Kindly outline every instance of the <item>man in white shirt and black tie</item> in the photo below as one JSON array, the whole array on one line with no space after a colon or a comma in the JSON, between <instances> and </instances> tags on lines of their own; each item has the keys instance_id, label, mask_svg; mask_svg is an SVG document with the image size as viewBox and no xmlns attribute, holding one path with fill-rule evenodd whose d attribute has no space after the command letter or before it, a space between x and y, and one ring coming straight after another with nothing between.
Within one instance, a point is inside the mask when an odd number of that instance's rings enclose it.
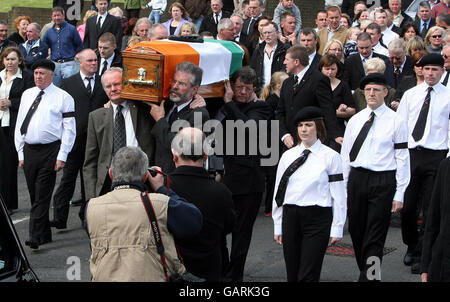
<instances>
[{"instance_id":1,"label":"man in white shirt and black tie","mask_svg":"<svg viewBox=\"0 0 450 302\"><path fill-rule=\"evenodd\" d=\"M420 274L420 260L422 244L423 229L426 223L428 207L436 173L439 163L445 158L448 151L449 122L450 110L450 90L440 83L444 70L444 60L440 54L429 54L421 59L417 66L422 66L425 82L405 92L400 102L397 112L408 124L408 147L410 151L411 167L411 181L405 193L405 205L402 211L402 233L403 241L408 247L404 260L405 265L412 265L411 271L415 274ZM422 223L418 232L417 215L417 210L422 210Z\"/></svg>"},{"instance_id":2,"label":"man in white shirt and black tie","mask_svg":"<svg viewBox=\"0 0 450 302\"><path fill-rule=\"evenodd\" d=\"M376 257L380 262L383 255L383 250L390 222L391 213L399 212L403 205L403 196L410 179L409 162L409 155L407 147L407 126L404 120L384 104L384 97L388 94L386 78L381 74L373 73L368 75L361 80L360 88L363 89L367 103L367 107L352 117L347 124L341 151L344 179L347 189L347 198L349 229L353 244L356 259L360 272L359 281L375 280L367 274L371 264L370 257Z\"/></svg>"},{"instance_id":3,"label":"man in white shirt and black tie","mask_svg":"<svg viewBox=\"0 0 450 302\"><path fill-rule=\"evenodd\" d=\"M49 219L49 206L56 179L56 172L63 168L74 143L76 134L74 112L74 100L68 93L52 84L55 64L47 59L42 59L33 64L34 78L36 86L25 91L22 96L17 119L15 133L15 143L19 159L19 166L23 168L30 196L31 206L29 228L29 239L24 243L33 249L38 249L39 245L47 243L52 241Z\"/></svg>"},{"instance_id":4,"label":"man in white shirt and black tie","mask_svg":"<svg viewBox=\"0 0 450 302\"><path fill-rule=\"evenodd\" d=\"M98 43L98 48L96 52L97 54L97 61L98 65L97 72L101 77L107 69L111 67L118 67L122 68L123 60L121 52L117 48L116 44L116 40L113 34L108 32L100 36Z\"/></svg>"},{"instance_id":5,"label":"man in white shirt and black tie","mask_svg":"<svg viewBox=\"0 0 450 302\"><path fill-rule=\"evenodd\" d=\"M442 54L442 55L444 59L444 65L445 71L441 78L441 83L448 88L450 88L450 78L449 80L450 74L450 44L447 44L447 45L443 47Z\"/></svg>"},{"instance_id":6,"label":"man in white shirt and black tie","mask_svg":"<svg viewBox=\"0 0 450 302\"><path fill-rule=\"evenodd\" d=\"M78 174L80 171L81 187L81 199L71 203L83 205L86 201L82 169L84 161L87 136L88 117L90 112L102 107L109 100L103 89L100 78L97 74L97 57L94 51L90 49L85 49L80 52L78 57L80 66L80 72L68 78L63 80L61 88L67 92L73 97L75 104L76 136L75 142L72 150L69 154L67 160L60 183L54 195L54 209L53 214L54 220L50 222L51 227L55 227L58 229L66 229L69 210L69 202L73 196ZM84 205L80 210L79 216L82 218L84 214Z\"/></svg>"},{"instance_id":7,"label":"man in white shirt and black tie","mask_svg":"<svg viewBox=\"0 0 450 302\"><path fill-rule=\"evenodd\" d=\"M199 32L209 31L210 32L215 36L217 35L218 31L217 27L221 19L225 18L229 18L231 16L231 12L229 12L222 10L223 6L222 0L212 0L210 5L211 7L211 13L206 16L201 25Z\"/></svg>"}]
</instances>

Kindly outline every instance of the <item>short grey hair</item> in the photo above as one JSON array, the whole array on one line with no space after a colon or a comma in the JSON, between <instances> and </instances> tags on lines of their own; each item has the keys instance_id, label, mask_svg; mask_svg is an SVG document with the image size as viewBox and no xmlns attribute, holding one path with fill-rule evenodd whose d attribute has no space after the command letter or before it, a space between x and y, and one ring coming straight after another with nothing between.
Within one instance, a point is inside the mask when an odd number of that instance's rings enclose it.
<instances>
[{"instance_id":1,"label":"short grey hair","mask_svg":"<svg viewBox=\"0 0 450 302\"><path fill-rule=\"evenodd\" d=\"M385 72L386 66L385 62L380 58L374 57L365 62L364 65L365 70L375 71L382 74Z\"/></svg>"},{"instance_id":2,"label":"short grey hair","mask_svg":"<svg viewBox=\"0 0 450 302\"><path fill-rule=\"evenodd\" d=\"M105 71L101 77L101 82L104 89L104 79L105 75L110 73L113 72L117 72L121 74L122 76L123 70L123 69L119 67L111 67L109 68Z\"/></svg>"},{"instance_id":3,"label":"short grey hair","mask_svg":"<svg viewBox=\"0 0 450 302\"><path fill-rule=\"evenodd\" d=\"M191 78L190 83L192 87L201 85L203 70L191 62L183 62L178 65L175 69L175 73L179 71L185 72L191 75Z\"/></svg>"},{"instance_id":4,"label":"short grey hair","mask_svg":"<svg viewBox=\"0 0 450 302\"><path fill-rule=\"evenodd\" d=\"M179 131L176 135L172 141L171 148L173 154L178 156L185 160L191 160L195 162L203 159L206 153L207 148L206 137L204 133L200 129L192 127L186 127Z\"/></svg>"},{"instance_id":5,"label":"short grey hair","mask_svg":"<svg viewBox=\"0 0 450 302\"><path fill-rule=\"evenodd\" d=\"M41 32L41 27L38 23L34 22L33 22L28 25L33 25L34 29L39 32Z\"/></svg>"},{"instance_id":6,"label":"short grey hair","mask_svg":"<svg viewBox=\"0 0 450 302\"><path fill-rule=\"evenodd\" d=\"M431 6L429 2L430 1L421 1L419 4L420 7L425 7L431 10Z\"/></svg>"},{"instance_id":7,"label":"short grey hair","mask_svg":"<svg viewBox=\"0 0 450 302\"><path fill-rule=\"evenodd\" d=\"M111 171L113 178L114 183L123 182L140 182L145 175L148 167L148 158L146 154L138 147L133 147L129 146L127 147L123 147L118 150L112 160L111 167Z\"/></svg>"},{"instance_id":8,"label":"short grey hair","mask_svg":"<svg viewBox=\"0 0 450 302\"><path fill-rule=\"evenodd\" d=\"M155 35L155 30L160 27L161 27L165 30L167 31L166 27L160 23L156 23L152 25L149 29L148 33L148 37L151 38Z\"/></svg>"},{"instance_id":9,"label":"short grey hair","mask_svg":"<svg viewBox=\"0 0 450 302\"><path fill-rule=\"evenodd\" d=\"M406 46L406 43L403 38L396 38L390 42L388 46L388 50L391 52L402 52L404 56L407 52Z\"/></svg>"},{"instance_id":10,"label":"short grey hair","mask_svg":"<svg viewBox=\"0 0 450 302\"><path fill-rule=\"evenodd\" d=\"M243 23L244 20L243 19L241 15L236 13L233 13L230 17L230 21L232 17L236 17L240 18L241 22Z\"/></svg>"},{"instance_id":11,"label":"short grey hair","mask_svg":"<svg viewBox=\"0 0 450 302\"><path fill-rule=\"evenodd\" d=\"M217 32L219 33L223 30L225 30L229 28L231 26L235 26L234 22L230 19L228 18L222 18L219 22L217 26Z\"/></svg>"}]
</instances>

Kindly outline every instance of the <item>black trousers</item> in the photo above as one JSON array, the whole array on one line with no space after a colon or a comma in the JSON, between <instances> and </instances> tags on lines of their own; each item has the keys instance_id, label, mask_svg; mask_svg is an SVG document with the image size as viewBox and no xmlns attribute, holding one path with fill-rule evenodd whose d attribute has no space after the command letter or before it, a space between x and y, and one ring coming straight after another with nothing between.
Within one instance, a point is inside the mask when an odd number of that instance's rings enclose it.
<instances>
[{"instance_id":1,"label":"black trousers","mask_svg":"<svg viewBox=\"0 0 450 302\"><path fill-rule=\"evenodd\" d=\"M56 176L55 165L60 146L60 140L49 144L35 145L24 144L24 172L29 192L31 202L31 206L29 228L29 235L30 239L38 243L47 240L51 240L51 232L49 222L49 210L50 202L55 184Z\"/></svg>"},{"instance_id":2,"label":"black trousers","mask_svg":"<svg viewBox=\"0 0 450 302\"><path fill-rule=\"evenodd\" d=\"M124 11L124 15L129 21L131 18L135 18L139 19L140 9L125 9Z\"/></svg>"},{"instance_id":3,"label":"black trousers","mask_svg":"<svg viewBox=\"0 0 450 302\"><path fill-rule=\"evenodd\" d=\"M427 214L435 178L439 164L442 160L446 158L447 150L410 149L410 158L411 180L405 193L404 202L404 206L401 213L402 237L404 244L408 245L408 249L417 259L421 256L423 232L425 227ZM418 219L417 213L422 211L422 223L419 228L417 221Z\"/></svg>"},{"instance_id":4,"label":"black trousers","mask_svg":"<svg viewBox=\"0 0 450 302\"><path fill-rule=\"evenodd\" d=\"M283 250L286 268L288 282L319 282L323 260L329 240L330 232L333 216L331 207L308 206L302 207L294 205L283 205L282 234Z\"/></svg>"},{"instance_id":5,"label":"black trousers","mask_svg":"<svg viewBox=\"0 0 450 302\"><path fill-rule=\"evenodd\" d=\"M385 241L390 223L392 204L396 189L396 184L395 171L376 172L360 168L352 168L350 172L347 187L348 201L348 227L354 247L355 256L360 273L360 281L366 280L368 266L367 259L372 256L378 257L381 263Z\"/></svg>"},{"instance_id":6,"label":"black trousers","mask_svg":"<svg viewBox=\"0 0 450 302\"><path fill-rule=\"evenodd\" d=\"M18 209L18 183L17 179L18 161L18 157L15 146L13 137L10 135L10 131L14 131L9 127L0 127L0 164L1 168L0 175L0 192L4 199L6 205L8 209Z\"/></svg>"},{"instance_id":7,"label":"black trousers","mask_svg":"<svg viewBox=\"0 0 450 302\"><path fill-rule=\"evenodd\" d=\"M77 136L73 147L67 158L67 160L63 169L63 174L58 187L53 197L54 209L53 213L55 222L57 221L65 225L67 223L70 201L72 198L75 190L78 173L80 173L81 181L81 197L84 202L85 200L85 193L82 169L84 161L86 144L87 134Z\"/></svg>"},{"instance_id":8,"label":"black trousers","mask_svg":"<svg viewBox=\"0 0 450 302\"><path fill-rule=\"evenodd\" d=\"M233 201L236 214L236 219L232 235L232 242L230 256L230 260L226 274L226 278L238 283L243 280L244 269L247 255L250 245L254 223L258 213L262 198L262 192L258 192L244 195L233 195Z\"/></svg>"}]
</instances>

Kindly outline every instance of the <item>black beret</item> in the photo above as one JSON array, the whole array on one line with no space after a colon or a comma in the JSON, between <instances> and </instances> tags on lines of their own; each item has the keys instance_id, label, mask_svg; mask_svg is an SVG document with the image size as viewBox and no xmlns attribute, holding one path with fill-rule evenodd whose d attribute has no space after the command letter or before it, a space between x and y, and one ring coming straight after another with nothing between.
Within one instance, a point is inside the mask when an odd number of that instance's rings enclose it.
<instances>
[{"instance_id":1,"label":"black beret","mask_svg":"<svg viewBox=\"0 0 450 302\"><path fill-rule=\"evenodd\" d=\"M52 71L56 70L55 69L55 64L51 61L47 59L41 59L37 61L32 65L31 69L34 70L40 67L43 68L48 69Z\"/></svg>"},{"instance_id":2,"label":"black beret","mask_svg":"<svg viewBox=\"0 0 450 302\"><path fill-rule=\"evenodd\" d=\"M439 54L435 53L431 53L423 57L416 65L416 66L421 67L428 65L430 65L444 67L444 61L443 57Z\"/></svg>"},{"instance_id":3,"label":"black beret","mask_svg":"<svg viewBox=\"0 0 450 302\"><path fill-rule=\"evenodd\" d=\"M384 75L380 73L371 73L361 79L360 84L360 89L364 90L365 86L368 84L372 84L387 85L387 83L386 79Z\"/></svg>"},{"instance_id":4,"label":"black beret","mask_svg":"<svg viewBox=\"0 0 450 302\"><path fill-rule=\"evenodd\" d=\"M294 121L296 125L297 124L303 121L309 121L323 119L324 117L320 108L318 107L312 106L308 106L303 108L295 115Z\"/></svg>"}]
</instances>

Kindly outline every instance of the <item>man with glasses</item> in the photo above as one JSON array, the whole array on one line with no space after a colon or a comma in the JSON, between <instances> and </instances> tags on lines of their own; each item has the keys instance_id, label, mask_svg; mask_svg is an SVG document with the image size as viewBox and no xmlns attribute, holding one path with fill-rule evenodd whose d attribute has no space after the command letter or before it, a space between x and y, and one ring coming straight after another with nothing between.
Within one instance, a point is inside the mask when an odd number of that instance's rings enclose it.
<instances>
[{"instance_id":1,"label":"man with glasses","mask_svg":"<svg viewBox=\"0 0 450 302\"><path fill-rule=\"evenodd\" d=\"M410 56L406 56L407 51L405 42L401 37L392 41L389 45L389 59L392 64L388 66L386 72L385 72L388 84L392 87L396 89L401 81L405 76L413 75L413 71L412 60Z\"/></svg>"},{"instance_id":2,"label":"man with glasses","mask_svg":"<svg viewBox=\"0 0 450 302\"><path fill-rule=\"evenodd\" d=\"M176 66L169 95L169 101L158 104L150 103L151 109L150 114L156 122L152 128L151 133L154 137L156 142L155 159L156 165L162 168L165 173L171 173L175 168L171 148L171 143L177 132L172 132L171 129L174 123L179 120L187 122L192 127L202 127L205 122L209 120L209 114L205 107L195 107L194 99L200 99L204 101L197 93L201 83L203 73L202 69L190 62L184 62Z\"/></svg>"},{"instance_id":3,"label":"man with glasses","mask_svg":"<svg viewBox=\"0 0 450 302\"><path fill-rule=\"evenodd\" d=\"M380 263L383 256L383 250L390 223L391 214L399 212L403 206L403 196L410 179L409 162L409 155L407 147L408 134L406 122L386 106L384 100L388 93L386 78L381 73L371 73L362 79L360 87L364 92L367 103L367 107L352 117L347 124L341 151L344 179L347 188L348 204L348 217L349 229L355 252L355 256L360 273L358 281L381 281L381 275L376 278L368 273L371 263L370 258L376 257Z\"/></svg>"},{"instance_id":4,"label":"man with glasses","mask_svg":"<svg viewBox=\"0 0 450 302\"><path fill-rule=\"evenodd\" d=\"M450 78L449 80L450 72L450 44L448 44L444 46L442 52L444 60L444 65L445 71L441 78L441 83L448 88L450 88Z\"/></svg>"},{"instance_id":5,"label":"man with glasses","mask_svg":"<svg viewBox=\"0 0 450 302\"><path fill-rule=\"evenodd\" d=\"M287 48L285 44L278 39L278 28L274 22L270 22L263 27L262 33L265 40L257 46L253 53L251 60L251 67L255 70L257 77L257 95L264 86L270 84L272 73L279 71L285 71L284 61Z\"/></svg>"}]
</instances>

